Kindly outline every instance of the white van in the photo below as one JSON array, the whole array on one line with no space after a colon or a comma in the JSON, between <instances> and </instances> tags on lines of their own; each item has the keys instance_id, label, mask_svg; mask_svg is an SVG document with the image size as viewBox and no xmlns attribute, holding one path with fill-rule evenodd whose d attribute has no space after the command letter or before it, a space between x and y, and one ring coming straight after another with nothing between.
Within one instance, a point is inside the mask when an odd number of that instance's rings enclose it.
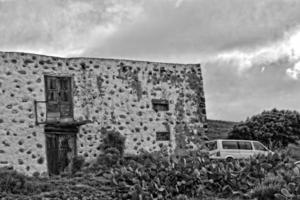
<instances>
[{"instance_id":1,"label":"white van","mask_svg":"<svg viewBox=\"0 0 300 200\"><path fill-rule=\"evenodd\" d=\"M269 149L259 142L258 141L244 140L239 140L221 139L217 139L219 140L215 140L209 141L205 143L205 147L208 149L210 158L213 159L224 159L228 160L237 159L248 158L256 154L262 154L266 155L273 152L269 150Z\"/></svg>"}]
</instances>

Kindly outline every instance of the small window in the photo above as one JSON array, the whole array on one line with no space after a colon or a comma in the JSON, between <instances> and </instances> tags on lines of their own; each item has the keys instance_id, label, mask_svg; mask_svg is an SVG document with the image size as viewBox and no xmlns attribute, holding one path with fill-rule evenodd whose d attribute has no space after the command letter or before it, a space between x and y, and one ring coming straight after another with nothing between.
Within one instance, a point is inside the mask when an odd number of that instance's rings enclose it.
<instances>
[{"instance_id":1,"label":"small window","mask_svg":"<svg viewBox=\"0 0 300 200\"><path fill-rule=\"evenodd\" d=\"M167 100L161 99L153 99L152 102L153 110L157 111L155 112L160 111L168 111L169 109L169 102Z\"/></svg>"},{"instance_id":2,"label":"small window","mask_svg":"<svg viewBox=\"0 0 300 200\"><path fill-rule=\"evenodd\" d=\"M267 151L267 150L261 143L257 142L253 142L254 147L256 150L263 151Z\"/></svg>"},{"instance_id":3,"label":"small window","mask_svg":"<svg viewBox=\"0 0 300 200\"><path fill-rule=\"evenodd\" d=\"M169 141L170 139L170 132L156 132L156 140L159 141Z\"/></svg>"},{"instance_id":4,"label":"small window","mask_svg":"<svg viewBox=\"0 0 300 200\"><path fill-rule=\"evenodd\" d=\"M222 141L223 150L224 149L239 149L238 146L238 145L237 141Z\"/></svg>"},{"instance_id":5,"label":"small window","mask_svg":"<svg viewBox=\"0 0 300 200\"><path fill-rule=\"evenodd\" d=\"M250 142L243 141L239 141L238 144L239 144L239 148L243 150L252 150L252 146Z\"/></svg>"},{"instance_id":6,"label":"small window","mask_svg":"<svg viewBox=\"0 0 300 200\"><path fill-rule=\"evenodd\" d=\"M206 148L210 151L218 149L217 148L217 142L215 141L213 142L209 142L205 144Z\"/></svg>"}]
</instances>

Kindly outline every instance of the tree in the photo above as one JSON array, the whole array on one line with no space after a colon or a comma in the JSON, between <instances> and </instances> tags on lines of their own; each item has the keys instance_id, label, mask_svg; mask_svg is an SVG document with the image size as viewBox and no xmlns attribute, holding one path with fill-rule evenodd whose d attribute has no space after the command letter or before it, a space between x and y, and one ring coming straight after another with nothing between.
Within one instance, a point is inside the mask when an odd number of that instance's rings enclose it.
<instances>
[{"instance_id":1,"label":"tree","mask_svg":"<svg viewBox=\"0 0 300 200\"><path fill-rule=\"evenodd\" d=\"M233 139L241 139L256 140L260 141L266 145L270 148L286 147L290 143L294 143L300 139L300 115L297 111L283 110L277 110L275 108L269 111L264 111L260 114L251 117L246 119L246 121L240 123L234 126L232 130L229 134L228 138Z\"/></svg>"}]
</instances>

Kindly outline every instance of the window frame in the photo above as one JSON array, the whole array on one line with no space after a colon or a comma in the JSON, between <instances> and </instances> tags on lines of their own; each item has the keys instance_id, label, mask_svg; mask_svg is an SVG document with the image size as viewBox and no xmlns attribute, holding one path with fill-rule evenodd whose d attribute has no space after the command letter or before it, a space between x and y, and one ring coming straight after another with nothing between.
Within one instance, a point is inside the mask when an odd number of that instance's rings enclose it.
<instances>
[{"instance_id":1,"label":"window frame","mask_svg":"<svg viewBox=\"0 0 300 200\"><path fill-rule=\"evenodd\" d=\"M169 111L169 101L165 99L152 99L151 101L152 105L152 109L156 112L162 111L163 112ZM166 108L164 109L157 109L159 108Z\"/></svg>"},{"instance_id":2,"label":"window frame","mask_svg":"<svg viewBox=\"0 0 300 200\"><path fill-rule=\"evenodd\" d=\"M74 120L74 107L73 88L73 76L62 74L64 75L50 74L44 74L45 97L46 103L46 112L47 110L46 120L48 120L48 114L51 113L59 113L59 119L61 119L70 118ZM49 89L48 84L49 84L48 80L55 79L56 79L56 88L55 90L57 94L56 95L57 100L55 101L48 101L48 91L50 91L53 89ZM64 104L69 104L69 107L70 111L68 115L62 115L63 112L61 108ZM68 90L68 98L71 98L67 101L62 101L61 96L59 95L62 91L67 92ZM54 105L57 104L58 108L58 112L49 112L48 110L50 105ZM59 89L61 88L62 80L64 80L65 79L69 80L67 82L69 88L65 89Z\"/></svg>"},{"instance_id":3,"label":"window frame","mask_svg":"<svg viewBox=\"0 0 300 200\"><path fill-rule=\"evenodd\" d=\"M238 146L240 150L254 150L252 145L251 142L252 141L238 141ZM251 149L245 149L241 148L241 144L239 143L248 143L250 145Z\"/></svg>"},{"instance_id":4,"label":"window frame","mask_svg":"<svg viewBox=\"0 0 300 200\"><path fill-rule=\"evenodd\" d=\"M171 135L170 131L157 131L156 134L156 141L161 141L159 142L164 141L170 141L171 139ZM167 137L168 139L165 139L166 137L161 135L162 134L168 134ZM160 134L160 137L157 136L159 136ZM163 139L161 139L162 137Z\"/></svg>"},{"instance_id":5,"label":"window frame","mask_svg":"<svg viewBox=\"0 0 300 200\"><path fill-rule=\"evenodd\" d=\"M221 142L222 146L222 149L229 150L239 150L239 148L238 141L230 141L232 140L226 141L227 140ZM224 148L224 143L228 142L226 143L231 142L235 142L236 143L236 147L238 148Z\"/></svg>"}]
</instances>

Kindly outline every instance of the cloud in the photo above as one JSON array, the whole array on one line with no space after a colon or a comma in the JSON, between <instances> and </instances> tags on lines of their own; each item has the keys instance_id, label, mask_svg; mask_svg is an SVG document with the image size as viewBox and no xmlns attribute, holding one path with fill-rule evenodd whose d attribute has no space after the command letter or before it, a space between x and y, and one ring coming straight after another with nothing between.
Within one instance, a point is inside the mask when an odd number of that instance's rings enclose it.
<instances>
[{"instance_id":1,"label":"cloud","mask_svg":"<svg viewBox=\"0 0 300 200\"><path fill-rule=\"evenodd\" d=\"M91 44L91 38L96 38L100 37L104 39L116 30L117 25L131 19L138 11L135 1L124 1L118 0L112 1L106 0L102 1L90 0L54 0L50 1L44 0L29 0L17 1L9 0L3 1L0 1L0 46L1 50L12 51L25 51L62 56L79 55Z\"/></svg>"},{"instance_id":2,"label":"cloud","mask_svg":"<svg viewBox=\"0 0 300 200\"><path fill-rule=\"evenodd\" d=\"M236 70L236 66L233 65L231 61L226 62L222 60L207 62L203 67L204 88L206 97L206 102L208 118L231 120L239 121L244 120L248 117L261 112L266 109L271 109L275 107L279 109L287 109L300 110L300 106L299 101L300 97L299 88L299 82L295 81L286 75L286 70L293 67L293 64L288 57L283 57L273 62L257 64L242 73Z\"/></svg>"},{"instance_id":3,"label":"cloud","mask_svg":"<svg viewBox=\"0 0 300 200\"><path fill-rule=\"evenodd\" d=\"M168 62L193 63L203 63L204 85L207 102L208 117L217 119L240 120L266 109L274 107L283 108L300 109L299 102L300 97L299 88L300 66L300 0L254 0L248 1L232 0L103 0L0 0L0 51L22 51L61 56L88 56L132 59Z\"/></svg>"},{"instance_id":4,"label":"cloud","mask_svg":"<svg viewBox=\"0 0 300 200\"><path fill-rule=\"evenodd\" d=\"M296 80L298 80L298 79L300 76L300 61L296 63L293 67L294 68L288 68L286 71L287 74L292 78Z\"/></svg>"},{"instance_id":5,"label":"cloud","mask_svg":"<svg viewBox=\"0 0 300 200\"><path fill-rule=\"evenodd\" d=\"M263 64L271 63L280 59L283 57L288 57L290 62L294 63L300 60L300 49L299 45L300 41L300 29L298 25L293 31L286 32L281 40L275 41L271 44L266 46L262 46L258 48L254 49L250 51L244 51L240 50L230 51L222 53L219 53L215 59L224 60L222 61L230 60L236 64L239 71L244 71L250 68L259 64ZM290 75L293 73L290 73L291 69L289 69L287 74Z\"/></svg>"},{"instance_id":6,"label":"cloud","mask_svg":"<svg viewBox=\"0 0 300 200\"><path fill-rule=\"evenodd\" d=\"M185 0L176 0L175 7L179 7L183 2Z\"/></svg>"},{"instance_id":7,"label":"cloud","mask_svg":"<svg viewBox=\"0 0 300 200\"><path fill-rule=\"evenodd\" d=\"M67 56L83 56L112 57L153 60L171 62L201 62L220 53L236 52L245 53L270 45L283 39L286 34L294 30L296 26L300 24L300 2L296 0L257 0L251 1L229 0L154 0L150 1L144 0L130 0L126 1L118 0L105 0L101 1L91 0L25 0L21 1L11 0L0 0L0 50L16 50Z\"/></svg>"},{"instance_id":8,"label":"cloud","mask_svg":"<svg viewBox=\"0 0 300 200\"><path fill-rule=\"evenodd\" d=\"M129 23L120 27L118 31L103 40L100 38L95 39L94 45L89 47L83 54L88 55L99 55L107 57L122 57L140 59L146 59L166 61L183 62L191 61L199 62L220 53L234 51L247 52L267 46L284 39L286 34L292 32L296 26L300 24L300 2L289 0L282 1L276 0L252 1L226 0L221 1L215 0L189 0L183 1L176 7L177 1L162 1L155 0L151 1L144 1L142 5L143 11L140 16Z\"/></svg>"}]
</instances>

